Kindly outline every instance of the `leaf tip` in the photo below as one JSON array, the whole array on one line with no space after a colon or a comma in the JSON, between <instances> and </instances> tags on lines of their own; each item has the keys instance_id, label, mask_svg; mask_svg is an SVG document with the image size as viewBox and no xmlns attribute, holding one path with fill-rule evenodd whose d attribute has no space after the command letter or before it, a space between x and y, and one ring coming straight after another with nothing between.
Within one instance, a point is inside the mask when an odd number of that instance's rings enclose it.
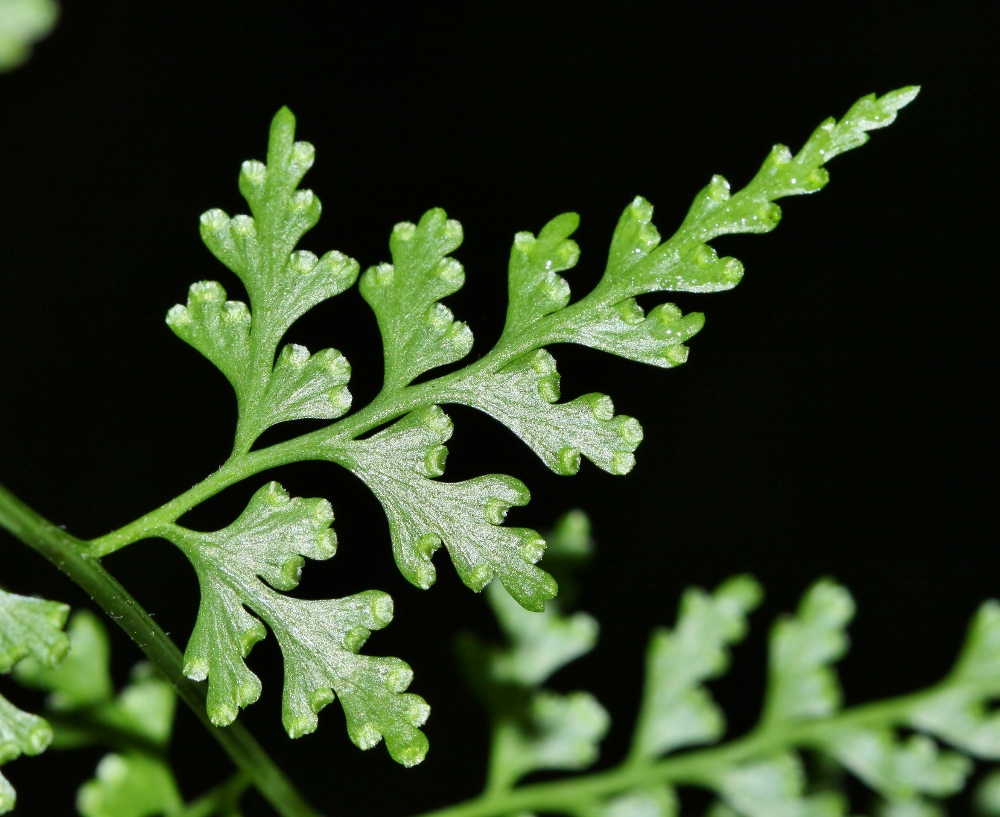
<instances>
[{"instance_id":1,"label":"leaf tip","mask_svg":"<svg viewBox=\"0 0 1000 817\"><path fill-rule=\"evenodd\" d=\"M296 124L296 117L288 106L282 106L276 113L271 122L270 134L272 139L286 135L289 140L294 139L294 132Z\"/></svg>"},{"instance_id":2,"label":"leaf tip","mask_svg":"<svg viewBox=\"0 0 1000 817\"><path fill-rule=\"evenodd\" d=\"M764 599L764 590L761 584L750 574L740 574L727 580L719 587L717 592L721 595L735 599L745 611L749 612L755 609Z\"/></svg>"},{"instance_id":3,"label":"leaf tip","mask_svg":"<svg viewBox=\"0 0 1000 817\"><path fill-rule=\"evenodd\" d=\"M882 97L882 101L887 101L895 111L904 107L914 100L919 94L921 90L921 85L910 85L889 92Z\"/></svg>"},{"instance_id":4,"label":"leaf tip","mask_svg":"<svg viewBox=\"0 0 1000 817\"><path fill-rule=\"evenodd\" d=\"M419 738L415 738L412 742L404 746L398 747L390 747L390 754L393 759L401 765L407 768L411 768L422 763L426 756L429 748L429 744L425 736L421 733L417 732Z\"/></svg>"},{"instance_id":5,"label":"leaf tip","mask_svg":"<svg viewBox=\"0 0 1000 817\"><path fill-rule=\"evenodd\" d=\"M393 620L394 614L394 603L392 597L386 593L378 592L371 604L370 610L376 628L381 628L386 626Z\"/></svg>"}]
</instances>

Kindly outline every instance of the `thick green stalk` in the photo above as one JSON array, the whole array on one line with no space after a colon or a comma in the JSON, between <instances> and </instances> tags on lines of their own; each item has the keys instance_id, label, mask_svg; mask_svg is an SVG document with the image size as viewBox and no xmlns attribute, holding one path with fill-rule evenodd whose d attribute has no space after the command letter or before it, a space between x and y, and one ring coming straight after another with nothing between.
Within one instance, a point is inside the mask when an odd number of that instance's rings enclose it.
<instances>
[{"instance_id":1,"label":"thick green stalk","mask_svg":"<svg viewBox=\"0 0 1000 817\"><path fill-rule=\"evenodd\" d=\"M218 728L211 724L206 714L204 687L188 680L182 673L182 654L166 634L135 600L87 551L87 545L44 519L0 485L0 525L21 541L43 556L65 573L97 602L114 621L134 640L150 661L174 687L178 695L191 709L242 772L248 775L262 795L282 817L319 817L318 812L311 807L286 776L245 728L238 723L226 728Z\"/></svg>"},{"instance_id":2,"label":"thick green stalk","mask_svg":"<svg viewBox=\"0 0 1000 817\"><path fill-rule=\"evenodd\" d=\"M633 789L659 784L678 784L710 788L723 772L742 763L797 748L806 748L820 743L827 733L850 726L885 727L906 725L908 715L921 700L936 693L937 687L917 694L885 700L854 708L828 718L770 730L757 730L740 739L720 746L690 751L657 762L628 760L610 770L498 791L489 789L477 798L422 814L417 817L502 817L513 814L543 812L573 813L601 800Z\"/></svg>"}]
</instances>

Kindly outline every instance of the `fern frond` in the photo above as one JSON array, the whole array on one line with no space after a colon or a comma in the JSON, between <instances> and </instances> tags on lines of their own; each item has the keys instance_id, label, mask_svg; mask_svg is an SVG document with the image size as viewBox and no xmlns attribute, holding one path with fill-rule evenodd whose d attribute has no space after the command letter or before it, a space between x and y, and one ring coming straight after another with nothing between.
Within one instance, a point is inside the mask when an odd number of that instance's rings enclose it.
<instances>
[{"instance_id":1,"label":"fern frond","mask_svg":"<svg viewBox=\"0 0 1000 817\"><path fill-rule=\"evenodd\" d=\"M349 363L332 348L312 355L301 345L278 346L296 319L315 305L347 289L358 276L358 262L333 251L319 258L297 245L320 216L319 199L297 187L314 160L313 146L294 140L295 118L283 108L272 122L266 162L244 162L239 184L252 216L210 211L202 217L202 237L212 253L243 281L250 305L230 300L218 282L194 283L186 306L174 306L166 321L177 334L208 357L232 383L240 409L233 454L221 470L179 498L120 531L94 541L92 556L102 556L145 536L162 535L183 549L197 570L205 597L188 652L187 672L196 679L210 678L209 708L216 723L227 723L260 695L260 683L242 660L270 626L286 657L285 727L294 736L314 730L317 713L338 691L354 742L366 748L385 736L391 755L408 764L419 762L427 748L418 727L427 713L423 700L403 694L410 680L405 663L355 654L368 632L389 622L387 597L374 591L340 600L301 602L281 595L302 558L300 523L268 509L261 493L234 526L212 534L192 532L175 524L182 514L225 487L272 467L302 460L332 461L355 473L379 499L388 518L396 564L409 582L426 589L437 578L432 556L443 545L465 585L479 592L495 579L527 610L540 611L557 593L556 579L537 566L547 544L535 530L505 526L508 509L528 503L529 489L513 476L489 473L459 483L442 480L452 423L440 406L451 403L475 407L505 424L557 474L576 474L584 457L611 474L628 474L643 433L638 419L616 414L611 396L595 393L560 403L559 375L547 345L578 343L665 368L686 361L685 342L704 325L700 313L685 315L668 302L645 312L634 299L649 292L716 292L736 286L744 271L736 259L720 258L707 242L726 233L767 232L779 222L778 198L818 190L826 183L825 161L866 141L868 131L887 125L918 92L911 88L860 100L840 122L825 121L796 156L778 145L749 185L733 194L720 176L699 193L678 232L664 243L652 223L652 205L638 197L627 207L614 232L605 273L593 291L574 303L564 273L578 264L579 248L571 238L580 220L572 212L555 217L537 233L517 233L509 261L509 308L498 345L464 368L434 376L434 370L463 360L472 348L472 333L441 300L460 290L466 273L453 256L463 238L462 226L438 208L394 227L389 244L392 261L368 268L358 286L379 324L385 365L382 390L369 405L350 414ZM718 669L704 666L674 703L695 719L685 740L709 740L719 726L696 686ZM257 452L249 450L262 432L276 423L308 418L337 420L324 428ZM651 737L636 752L645 754L673 744Z\"/></svg>"},{"instance_id":2,"label":"fern frond","mask_svg":"<svg viewBox=\"0 0 1000 817\"><path fill-rule=\"evenodd\" d=\"M648 651L645 690L629 756L618 766L595 774L518 786L521 776L540 769L577 770L594 763L607 723L598 704L585 691L562 696L540 689L540 684L564 662L584 655L592 645L597 624L587 623L590 641L553 604L540 617L518 608L497 588L488 595L509 644L506 648L489 647L467 636L461 650L472 681L494 719L490 778L480 799L435 812L436 817L458 814L497 815L543 812L583 817L679 817L677 790L688 785L710 790L718 797L709 817L847 817L848 800L842 790L811 782L800 753L819 753L862 782L882 799L882 817L941 814L938 801L963 789L977 759L1000 760L1000 716L994 713L1000 698L1000 603L991 601L980 608L954 670L943 681L922 692L845 709L834 665L847 651L846 627L855 609L848 590L826 578L807 590L795 615L779 619L771 634L767 704L757 726L744 736L723 743L724 719L704 683L724 674L729 664L728 646L746 635L746 616L760 600L760 587L749 577L735 577L710 594L694 588L685 592L675 628L655 631ZM977 796L988 815L999 801L996 777L986 779ZM675 756L678 748L702 746Z\"/></svg>"}]
</instances>

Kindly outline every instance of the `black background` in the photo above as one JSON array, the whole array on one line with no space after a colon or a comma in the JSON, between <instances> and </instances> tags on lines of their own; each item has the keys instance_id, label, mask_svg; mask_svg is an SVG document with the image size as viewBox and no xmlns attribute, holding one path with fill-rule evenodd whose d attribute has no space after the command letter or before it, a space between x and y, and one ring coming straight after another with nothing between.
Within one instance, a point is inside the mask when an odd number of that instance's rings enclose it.
<instances>
[{"instance_id":1,"label":"black background","mask_svg":"<svg viewBox=\"0 0 1000 817\"><path fill-rule=\"evenodd\" d=\"M797 149L815 126L866 93L917 83L924 91L891 128L831 164L832 183L820 195L782 201L786 217L775 234L718 240L717 249L745 261L748 275L733 292L673 299L708 316L685 367L664 372L580 348L555 348L566 398L597 390L613 395L618 411L639 417L647 431L632 475L616 479L586 463L576 478L551 475L509 432L471 410L457 409L447 480L500 471L524 479L535 498L509 522L543 528L568 507L587 509L599 548L580 603L604 624L600 647L555 677L553 687L591 689L615 715L603 762L621 756L638 696L647 630L672 620L681 589L750 570L769 592L731 675L716 687L735 732L750 727L761 701L766 624L818 576L831 575L848 585L860 603L852 653L841 669L849 703L909 691L942 676L979 601L1000 594L995 509L988 483L996 454L996 78L991 69L997 10L952 4L719 4L691 14L670 3L265 3L68 2L60 25L25 68L0 78L0 239L2 243L0 481L49 518L81 537L99 536L173 497L222 464L231 444L235 404L226 380L163 325L163 315L197 279L218 278L236 298L241 286L199 243L197 216L210 207L245 212L235 184L241 160L264 157L268 121L283 103L299 116L299 137L317 145L317 163L305 181L324 203L324 217L302 246L344 251L366 266L387 259L390 226L439 205L464 224L467 286L447 303L477 333L473 356L487 350L502 326L509 240L568 209L581 213L582 264L568 276L578 296L597 280L617 214L638 193L654 202L659 230L668 236L713 172L744 185L776 140ZM322 715L320 732L293 743L280 730L280 661L273 637L256 647L250 663L265 681L262 701L242 716L318 805L332 814L405 815L474 795L482 782L487 725L456 671L450 643L461 628L492 632L483 601L461 586L442 551L437 585L426 593L409 586L394 569L384 515L358 481L331 465L304 464L270 473L296 495L328 497L335 507L341 548L335 560L307 567L301 594L324 598L379 587L396 598L397 620L365 649L408 659L432 708L429 759L413 771L395 767L382 746L363 754L348 743L336 704ZM105 561L183 646L195 619L198 587L183 558L164 542L147 542ZM352 363L356 407L379 390L381 355L374 319L354 289L310 312L288 335L313 349L336 345ZM74 783L92 771L97 750L7 765L25 815L71 813ZM0 537L0 580L11 589L87 604L79 591L9 536ZM185 793L192 797L225 775L229 764L188 713L180 714L174 748ZM187 517L194 528L228 525L264 477L226 492ZM139 653L116 632L116 670L122 678ZM247 814L270 813L250 799Z\"/></svg>"}]
</instances>

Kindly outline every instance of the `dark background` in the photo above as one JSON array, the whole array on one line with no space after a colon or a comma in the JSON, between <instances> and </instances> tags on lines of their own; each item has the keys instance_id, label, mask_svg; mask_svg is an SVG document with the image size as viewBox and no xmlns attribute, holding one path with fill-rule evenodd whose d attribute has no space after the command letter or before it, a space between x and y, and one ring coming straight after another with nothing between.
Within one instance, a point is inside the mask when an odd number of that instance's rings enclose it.
<instances>
[{"instance_id":1,"label":"dark background","mask_svg":"<svg viewBox=\"0 0 1000 817\"><path fill-rule=\"evenodd\" d=\"M235 181L242 159L264 157L268 121L283 103L299 117L299 137L317 145L319 160L305 181L324 202L324 217L302 246L320 252L336 247L367 266L387 259L390 226L439 205L465 226L466 288L447 302L476 332L475 355L487 350L503 324L506 260L512 236L571 208L581 214L582 264L568 276L578 296L597 280L619 211L638 193L652 201L664 236L678 226L692 197L718 171L741 187L777 140L796 149L826 115L841 116L859 95L920 83L924 91L891 128L831 164L832 183L820 195L782 201L786 217L775 234L718 240L717 248L746 262L747 278L731 293L672 299L708 316L686 366L664 372L580 348L555 348L566 398L602 390L647 430L633 474L616 479L586 463L576 478L551 475L507 430L469 409L448 409L457 425L446 479L510 472L527 482L535 498L509 521L543 528L568 507L588 510L599 549L580 603L604 624L600 648L553 680L558 689L592 689L616 717L603 759L614 762L627 744L649 628L672 622L680 591L750 570L770 593L730 677L715 687L736 732L750 727L760 704L767 623L820 575L848 584L860 604L852 652L841 668L849 703L905 692L939 679L955 656L964 626L981 599L1000 594L995 509L988 483L996 455L996 77L993 65L997 9L953 4L715 5L693 15L666 3L266 3L68 2L58 28L23 69L0 78L0 238L2 242L0 480L40 512L81 537L98 536L161 504L217 468L230 451L235 403L225 379L163 325L163 315L197 279L218 278L236 298L241 286L199 243L197 217L212 206L243 213ZM384 515L360 483L330 464L304 464L272 473L295 495L328 497L335 506L341 549L335 560L307 568L302 594L329 597L377 587L396 598L397 620L365 649L408 659L433 710L428 760L413 771L394 766L382 746L364 755L348 743L336 704L322 715L320 732L293 743L280 730L280 663L273 637L255 648L250 664L264 678L264 698L242 716L320 807L337 814L405 815L474 795L482 782L487 725L456 671L450 643L462 627L493 631L483 601L461 586L442 551L437 586L424 593L405 583L393 566ZM164 542L148 542L111 557L106 563L183 646L195 619L198 587L184 559ZM354 289L310 312L288 337L313 349L336 345L352 363L356 407L379 390L381 356L375 322ZM26 816L70 812L75 782L93 771L97 750L7 765ZM5 534L0 539L0 580L12 589L87 605L88 598ZM229 764L186 711L179 716L175 749L185 793L192 797L226 774ZM263 476L214 499L187 518L192 526L220 527L232 521ZM116 668L122 678L139 653L116 632ZM42 775L56 768L74 785L55 786Z\"/></svg>"}]
</instances>

